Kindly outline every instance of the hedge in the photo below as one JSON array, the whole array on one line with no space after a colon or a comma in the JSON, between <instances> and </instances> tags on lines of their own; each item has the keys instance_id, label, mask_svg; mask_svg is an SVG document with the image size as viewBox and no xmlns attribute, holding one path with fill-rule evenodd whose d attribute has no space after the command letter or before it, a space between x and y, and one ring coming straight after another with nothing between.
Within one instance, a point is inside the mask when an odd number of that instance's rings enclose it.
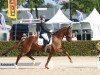
<instances>
[{"instance_id":1,"label":"hedge","mask_svg":"<svg viewBox=\"0 0 100 75\"><path fill-rule=\"evenodd\" d=\"M94 56L99 54L97 53L95 47L98 41L70 41L72 42L63 41L62 44L63 49L66 51L68 51L68 53L72 56ZM0 41L0 53L2 53L9 48L13 46L16 42L14 41ZM18 48L13 50L6 55L10 56L17 56L21 50L22 49L22 45L21 44ZM38 52L33 55L37 56L44 56L49 55L45 52ZM60 55L62 56L65 54L61 53L55 53L57 54L53 54L58 56Z\"/></svg>"},{"instance_id":2,"label":"hedge","mask_svg":"<svg viewBox=\"0 0 100 75\"><path fill-rule=\"evenodd\" d=\"M95 47L98 41L74 41L72 42L63 42L63 48L69 52L70 54L70 55L83 56L91 56L94 55L92 56L97 55L99 54L96 52L96 48Z\"/></svg>"}]
</instances>

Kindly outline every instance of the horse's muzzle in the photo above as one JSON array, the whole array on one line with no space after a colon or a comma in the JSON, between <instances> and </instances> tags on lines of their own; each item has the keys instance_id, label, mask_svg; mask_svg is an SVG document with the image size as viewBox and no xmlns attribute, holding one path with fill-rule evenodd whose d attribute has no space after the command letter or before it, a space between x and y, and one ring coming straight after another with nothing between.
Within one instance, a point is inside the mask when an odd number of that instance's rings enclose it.
<instances>
[{"instance_id":1,"label":"horse's muzzle","mask_svg":"<svg viewBox=\"0 0 100 75\"><path fill-rule=\"evenodd\" d=\"M68 42L72 41L72 37L67 37L67 39L66 37L67 41L70 41Z\"/></svg>"}]
</instances>

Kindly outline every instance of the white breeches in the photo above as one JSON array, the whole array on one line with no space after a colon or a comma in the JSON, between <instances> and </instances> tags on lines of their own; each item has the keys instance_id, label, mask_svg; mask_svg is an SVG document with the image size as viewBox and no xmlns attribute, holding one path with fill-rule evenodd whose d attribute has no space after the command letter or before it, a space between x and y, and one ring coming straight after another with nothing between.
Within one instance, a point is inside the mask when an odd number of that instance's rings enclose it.
<instances>
[{"instance_id":1,"label":"white breeches","mask_svg":"<svg viewBox=\"0 0 100 75\"><path fill-rule=\"evenodd\" d=\"M49 37L48 37L47 33L45 33L43 34L40 35L46 40L49 41Z\"/></svg>"}]
</instances>

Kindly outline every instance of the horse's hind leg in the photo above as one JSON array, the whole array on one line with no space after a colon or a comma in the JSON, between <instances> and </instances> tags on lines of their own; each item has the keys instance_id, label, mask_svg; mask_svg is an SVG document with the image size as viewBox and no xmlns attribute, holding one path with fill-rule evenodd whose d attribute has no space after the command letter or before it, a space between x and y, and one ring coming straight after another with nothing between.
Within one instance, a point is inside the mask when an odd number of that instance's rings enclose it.
<instances>
[{"instance_id":1,"label":"horse's hind leg","mask_svg":"<svg viewBox=\"0 0 100 75\"><path fill-rule=\"evenodd\" d=\"M24 54L26 53L22 52L18 55L16 62L16 66L18 63L18 62L22 56L26 55Z\"/></svg>"},{"instance_id":2,"label":"horse's hind leg","mask_svg":"<svg viewBox=\"0 0 100 75\"><path fill-rule=\"evenodd\" d=\"M25 55L27 56L32 60L36 60L32 57L32 53L33 53L31 50Z\"/></svg>"},{"instance_id":3,"label":"horse's hind leg","mask_svg":"<svg viewBox=\"0 0 100 75\"><path fill-rule=\"evenodd\" d=\"M30 52L25 55L27 56L31 59L33 64L35 64L35 60L32 56Z\"/></svg>"},{"instance_id":4,"label":"horse's hind leg","mask_svg":"<svg viewBox=\"0 0 100 75\"><path fill-rule=\"evenodd\" d=\"M35 60L31 55L27 55L30 59Z\"/></svg>"}]
</instances>

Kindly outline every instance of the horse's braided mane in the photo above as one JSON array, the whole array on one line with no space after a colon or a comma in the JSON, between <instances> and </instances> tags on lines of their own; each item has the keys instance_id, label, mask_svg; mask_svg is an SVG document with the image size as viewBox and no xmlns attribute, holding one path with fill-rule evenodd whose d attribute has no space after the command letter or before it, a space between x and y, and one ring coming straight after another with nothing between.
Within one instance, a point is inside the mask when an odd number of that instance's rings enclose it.
<instances>
[{"instance_id":1,"label":"horse's braided mane","mask_svg":"<svg viewBox=\"0 0 100 75\"><path fill-rule=\"evenodd\" d=\"M64 32L60 32L67 29L67 27L64 27L60 29L53 34L53 35L62 34Z\"/></svg>"}]
</instances>

